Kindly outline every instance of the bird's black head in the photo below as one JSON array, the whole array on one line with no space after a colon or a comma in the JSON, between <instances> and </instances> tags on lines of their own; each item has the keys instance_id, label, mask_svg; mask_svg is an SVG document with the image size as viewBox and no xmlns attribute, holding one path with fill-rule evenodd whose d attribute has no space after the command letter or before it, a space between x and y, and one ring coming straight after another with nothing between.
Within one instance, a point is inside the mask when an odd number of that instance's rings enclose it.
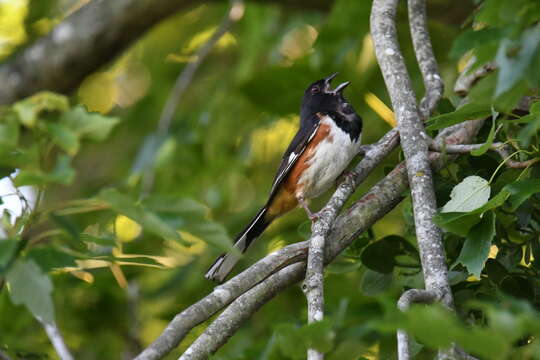
<instances>
[{"instance_id":1,"label":"bird's black head","mask_svg":"<svg viewBox=\"0 0 540 360\"><path fill-rule=\"evenodd\" d=\"M301 118L306 119L319 112L335 112L352 109L354 113L354 110L343 96L342 92L349 84L349 82L342 83L332 90L331 85L331 81L337 74L337 72L325 78L317 81L308 86L304 93L301 108Z\"/></svg>"}]
</instances>

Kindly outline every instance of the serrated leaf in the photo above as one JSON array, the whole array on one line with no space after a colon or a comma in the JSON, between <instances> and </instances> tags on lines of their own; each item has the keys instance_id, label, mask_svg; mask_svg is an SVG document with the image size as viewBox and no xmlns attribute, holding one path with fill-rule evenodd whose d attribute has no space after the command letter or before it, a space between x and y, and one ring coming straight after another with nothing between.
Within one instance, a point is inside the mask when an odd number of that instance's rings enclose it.
<instances>
[{"instance_id":1,"label":"serrated leaf","mask_svg":"<svg viewBox=\"0 0 540 360\"><path fill-rule=\"evenodd\" d=\"M107 116L97 113L87 111L83 106L79 105L68 111L63 114L59 122L67 127L81 139L87 139L95 141L102 141L107 138L114 127L120 122L119 118Z\"/></svg>"},{"instance_id":2,"label":"serrated leaf","mask_svg":"<svg viewBox=\"0 0 540 360\"><path fill-rule=\"evenodd\" d=\"M25 305L32 314L37 318L49 324L54 324L54 308L51 295L53 287L52 283L48 276L47 277L33 260L18 260L8 272L6 278L9 285L9 292L12 302L17 305L21 304Z\"/></svg>"},{"instance_id":3,"label":"serrated leaf","mask_svg":"<svg viewBox=\"0 0 540 360\"><path fill-rule=\"evenodd\" d=\"M111 206L112 209L130 218L138 223L146 230L165 239L170 239L178 241L181 241L181 238L177 231L169 226L166 222L161 219L154 213L149 211L128 196L122 194L114 189L104 189L99 193L98 198Z\"/></svg>"},{"instance_id":4,"label":"serrated leaf","mask_svg":"<svg viewBox=\"0 0 540 360\"><path fill-rule=\"evenodd\" d=\"M13 109L20 122L27 127L33 128L36 124L39 114L44 111L57 111L61 112L66 111L69 107L68 97L50 92L42 92L18 102L13 105Z\"/></svg>"},{"instance_id":5,"label":"serrated leaf","mask_svg":"<svg viewBox=\"0 0 540 360\"><path fill-rule=\"evenodd\" d=\"M444 206L441 211L442 213L451 212L469 212L479 208L488 202L491 189L489 183L484 179L478 176L470 176L454 187L450 195L451 199Z\"/></svg>"},{"instance_id":6,"label":"serrated leaf","mask_svg":"<svg viewBox=\"0 0 540 360\"><path fill-rule=\"evenodd\" d=\"M460 254L456 262L463 264L468 269L469 273L474 275L475 277L480 278L481 272L488 257L492 240L495 235L495 215L491 212L486 212L479 223L472 227L468 234Z\"/></svg>"},{"instance_id":7,"label":"serrated leaf","mask_svg":"<svg viewBox=\"0 0 540 360\"><path fill-rule=\"evenodd\" d=\"M480 103L472 102L464 105L453 112L439 115L431 118L426 125L426 130L438 130L444 128L463 122L463 121L488 117L491 113L491 106L487 103Z\"/></svg>"},{"instance_id":8,"label":"serrated leaf","mask_svg":"<svg viewBox=\"0 0 540 360\"><path fill-rule=\"evenodd\" d=\"M47 133L51 136L52 141L65 151L71 156L75 156L78 151L80 146L78 136L67 127L59 123L52 123L50 122L46 124L46 129Z\"/></svg>"}]
</instances>

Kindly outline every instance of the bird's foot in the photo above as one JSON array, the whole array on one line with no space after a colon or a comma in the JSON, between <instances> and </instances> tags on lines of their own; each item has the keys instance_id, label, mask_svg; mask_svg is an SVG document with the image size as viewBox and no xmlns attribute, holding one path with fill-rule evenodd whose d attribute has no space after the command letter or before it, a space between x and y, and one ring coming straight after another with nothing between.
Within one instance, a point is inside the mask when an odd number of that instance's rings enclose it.
<instances>
[{"instance_id":1,"label":"bird's foot","mask_svg":"<svg viewBox=\"0 0 540 360\"><path fill-rule=\"evenodd\" d=\"M305 211L309 219L313 222L317 221L319 218L319 214L311 211L308 206L308 202L302 197L299 197L298 200L299 203Z\"/></svg>"}]
</instances>

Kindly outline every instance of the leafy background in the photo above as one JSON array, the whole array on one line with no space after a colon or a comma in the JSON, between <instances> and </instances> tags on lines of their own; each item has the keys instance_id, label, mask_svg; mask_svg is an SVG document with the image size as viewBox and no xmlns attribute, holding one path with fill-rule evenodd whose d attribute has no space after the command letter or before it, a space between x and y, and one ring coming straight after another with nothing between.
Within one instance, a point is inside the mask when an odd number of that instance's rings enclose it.
<instances>
[{"instance_id":1,"label":"leafy background","mask_svg":"<svg viewBox=\"0 0 540 360\"><path fill-rule=\"evenodd\" d=\"M281 154L296 130L300 97L308 83L339 70L338 81L352 81L345 94L365 120L363 142L372 143L393 126L393 118L368 31L371 1L336 0L325 11L293 8L269 2L246 3L244 17L218 42L185 93L166 137L155 132L160 114L177 76L215 29L229 5L224 2L203 4L160 23L111 64L92 75L69 97L45 92L0 109L0 171L7 185L30 186L1 196L5 207L16 199L24 214L18 216L6 209L1 220L5 235L0 244L0 349L17 359L56 358L39 321L58 323L77 359L128 359L153 340L175 314L213 289L202 275L215 256L230 245L231 237L241 229L264 201ZM325 284L328 320L314 327L306 327L305 298L295 286L261 309L213 358L220 359L303 359L306 347L313 345L327 352L329 359L395 359L395 329L404 328L417 338L413 349L418 359L431 359L436 348L456 341L468 351L483 359L540 359L538 306L540 242L540 166L517 169L505 168L500 157L486 148L459 158L435 178L440 212L436 220L443 229L458 317L438 306L415 307L405 315L395 309L396 300L406 287L423 287L409 198L362 236L328 270ZM431 132L474 117L491 117L479 134L478 142L507 141L515 150L514 160L525 160L539 157L540 104L534 104L529 114L513 110L524 95L535 96L540 80L540 4L534 0L453 1L429 1L429 26L446 91L437 113L427 124ZM71 0L13 0L0 2L0 54L4 62L86 2ZM302 211L296 210L273 224L242 262L242 268L285 244L308 238L309 226ZM478 82L471 92L468 104L457 109L460 100L452 91L452 83L474 53L477 67L494 60L499 69ZM410 41L403 3L397 16L402 48L419 95L423 90ZM397 150L362 186L355 199L401 159ZM173 359L204 329L204 324L196 328L168 358ZM142 186L148 174L155 174L151 192ZM326 195L313 204L323 205Z\"/></svg>"}]
</instances>

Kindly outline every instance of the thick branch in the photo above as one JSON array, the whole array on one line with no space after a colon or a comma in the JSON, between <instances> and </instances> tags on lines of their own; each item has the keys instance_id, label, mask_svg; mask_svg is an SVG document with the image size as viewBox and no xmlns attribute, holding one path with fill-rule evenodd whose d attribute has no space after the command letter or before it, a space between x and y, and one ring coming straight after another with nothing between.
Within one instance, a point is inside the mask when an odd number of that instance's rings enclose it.
<instances>
[{"instance_id":1,"label":"thick branch","mask_svg":"<svg viewBox=\"0 0 540 360\"><path fill-rule=\"evenodd\" d=\"M305 262L300 262L288 266L280 270L239 297L225 310L218 317L205 331L201 336L197 338L178 360L197 360L206 359L220 348L240 327L249 318L263 305L289 286L301 280L305 269Z\"/></svg>"},{"instance_id":2,"label":"thick branch","mask_svg":"<svg viewBox=\"0 0 540 360\"><path fill-rule=\"evenodd\" d=\"M432 172L429 162L427 137L424 131L420 116L416 106L416 99L404 61L398 44L395 23L397 0L375 0L372 8L371 21L371 30L375 46L375 50L392 102L398 123L402 148L405 154L413 204L417 239L424 273L426 289L444 294L444 303L451 307L452 297L448 281L444 250L440 232L431 219L436 213L436 204L432 178Z\"/></svg>"},{"instance_id":3,"label":"thick branch","mask_svg":"<svg viewBox=\"0 0 540 360\"><path fill-rule=\"evenodd\" d=\"M113 1L91 1L65 19L46 36L40 39L9 60L6 64L0 66L0 104L10 103L39 91L46 90L68 93L77 88L84 78L106 64L120 54L137 39L153 26L178 11L201 4L198 0L173 0L163 1L141 0L115 0ZM326 10L329 6L328 2L323 0L307 1L274 0L273 2L291 6ZM204 2L216 2L213 0L208 0Z\"/></svg>"}]
</instances>

